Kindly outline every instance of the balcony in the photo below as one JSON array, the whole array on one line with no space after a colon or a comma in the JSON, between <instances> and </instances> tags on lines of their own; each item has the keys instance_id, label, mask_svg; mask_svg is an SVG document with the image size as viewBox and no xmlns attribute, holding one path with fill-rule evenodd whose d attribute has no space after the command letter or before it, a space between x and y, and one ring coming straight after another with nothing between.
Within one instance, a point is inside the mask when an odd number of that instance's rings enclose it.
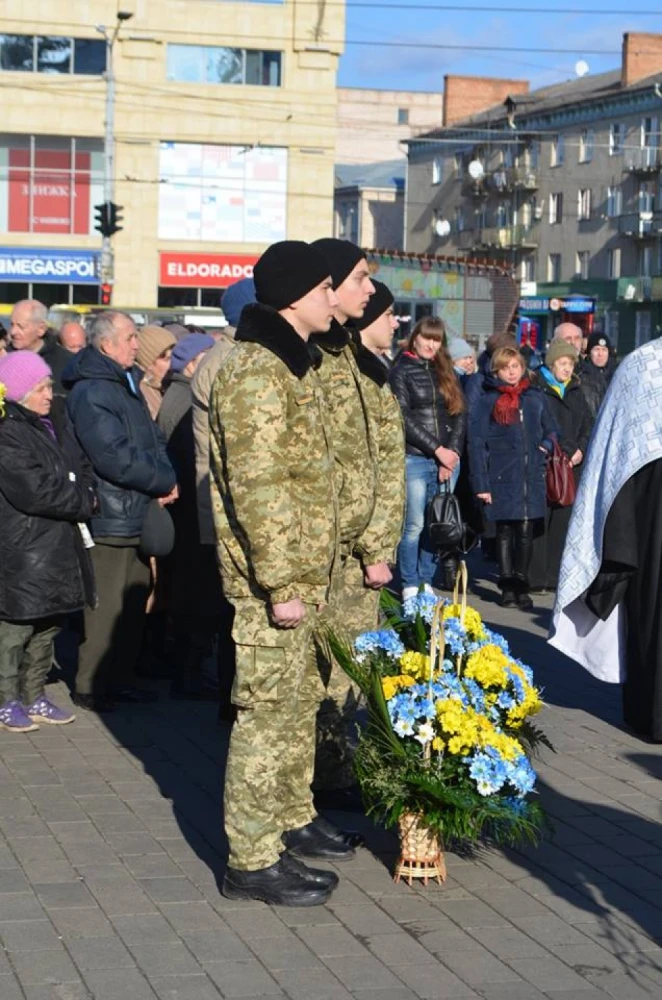
<instances>
[{"instance_id":1,"label":"balcony","mask_svg":"<svg viewBox=\"0 0 662 1000\"><path fill-rule=\"evenodd\" d=\"M461 190L464 196L476 198L481 197L486 197L488 193L485 180L485 176L479 179L474 179L469 176L463 178Z\"/></svg>"},{"instance_id":2,"label":"balcony","mask_svg":"<svg viewBox=\"0 0 662 1000\"><path fill-rule=\"evenodd\" d=\"M627 277L619 278L617 282L617 299L621 301L640 303L651 299L652 289L652 277Z\"/></svg>"},{"instance_id":3,"label":"balcony","mask_svg":"<svg viewBox=\"0 0 662 1000\"><path fill-rule=\"evenodd\" d=\"M513 192L517 190L533 191L538 189L538 171L530 167L518 166L509 168L499 168L490 175L490 185L493 190L503 193Z\"/></svg>"},{"instance_id":4,"label":"balcony","mask_svg":"<svg viewBox=\"0 0 662 1000\"><path fill-rule=\"evenodd\" d=\"M662 164L661 150L656 147L647 146L641 148L628 150L625 152L624 165L625 170L633 173L644 174L650 174L660 171Z\"/></svg>"},{"instance_id":5,"label":"balcony","mask_svg":"<svg viewBox=\"0 0 662 1000\"><path fill-rule=\"evenodd\" d=\"M510 226L485 228L475 234L479 239L473 244L478 247L487 247L505 250L522 249L536 249L538 242L534 227L519 224Z\"/></svg>"},{"instance_id":6,"label":"balcony","mask_svg":"<svg viewBox=\"0 0 662 1000\"><path fill-rule=\"evenodd\" d=\"M662 232L662 212L658 211L642 211L619 216L619 233L638 239L656 239Z\"/></svg>"}]
</instances>

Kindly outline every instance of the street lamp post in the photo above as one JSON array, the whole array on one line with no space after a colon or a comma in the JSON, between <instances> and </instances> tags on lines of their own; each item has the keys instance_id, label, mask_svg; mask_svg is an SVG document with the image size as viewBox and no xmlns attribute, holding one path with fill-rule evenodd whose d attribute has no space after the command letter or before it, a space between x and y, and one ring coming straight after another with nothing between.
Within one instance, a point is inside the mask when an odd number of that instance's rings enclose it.
<instances>
[{"instance_id":1,"label":"street lamp post","mask_svg":"<svg viewBox=\"0 0 662 1000\"><path fill-rule=\"evenodd\" d=\"M111 33L105 25L97 25L96 30L104 37L106 44L106 69L105 74L106 86L105 109L104 163L104 201L107 206L114 203L115 171L115 132L114 128L115 106L115 76L113 58L114 46L123 23L132 18L132 13L119 10L117 14L115 26ZM110 234L102 236L101 271L101 285L112 286L114 282L114 260Z\"/></svg>"}]
</instances>

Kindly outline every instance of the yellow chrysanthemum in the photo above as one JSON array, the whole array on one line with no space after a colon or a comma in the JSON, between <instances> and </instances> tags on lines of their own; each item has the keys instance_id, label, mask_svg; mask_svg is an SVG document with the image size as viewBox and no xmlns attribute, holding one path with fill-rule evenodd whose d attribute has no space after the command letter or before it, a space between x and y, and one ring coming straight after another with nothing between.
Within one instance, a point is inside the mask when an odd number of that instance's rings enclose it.
<instances>
[{"instance_id":1,"label":"yellow chrysanthemum","mask_svg":"<svg viewBox=\"0 0 662 1000\"><path fill-rule=\"evenodd\" d=\"M485 638L485 632L480 614L473 608L467 607L465 611L464 624L467 631L473 638ZM461 606L457 604L452 604L445 607L442 614L443 620L450 618L460 618L462 611Z\"/></svg>"},{"instance_id":2,"label":"yellow chrysanthemum","mask_svg":"<svg viewBox=\"0 0 662 1000\"><path fill-rule=\"evenodd\" d=\"M382 679L382 690L387 701L394 697L399 691L414 684L416 679L408 675L400 675L396 676L390 676Z\"/></svg>"},{"instance_id":3,"label":"yellow chrysanthemum","mask_svg":"<svg viewBox=\"0 0 662 1000\"><path fill-rule=\"evenodd\" d=\"M506 687L508 682L508 676L505 668L510 665L507 657L499 646L488 644L469 656L464 676L477 681L483 688L494 687L502 689Z\"/></svg>"},{"instance_id":4,"label":"yellow chrysanthemum","mask_svg":"<svg viewBox=\"0 0 662 1000\"><path fill-rule=\"evenodd\" d=\"M399 661L404 674L409 675L420 681L430 680L430 657L421 653L413 651L407 651L401 657Z\"/></svg>"}]
</instances>

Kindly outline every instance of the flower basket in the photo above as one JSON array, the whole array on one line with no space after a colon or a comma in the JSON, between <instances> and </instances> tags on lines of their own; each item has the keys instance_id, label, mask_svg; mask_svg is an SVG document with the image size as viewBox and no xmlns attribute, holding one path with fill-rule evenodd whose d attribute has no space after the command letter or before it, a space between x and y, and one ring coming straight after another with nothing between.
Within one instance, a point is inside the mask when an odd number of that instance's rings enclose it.
<instances>
[{"instance_id":1,"label":"flower basket","mask_svg":"<svg viewBox=\"0 0 662 1000\"><path fill-rule=\"evenodd\" d=\"M400 840L400 855L395 867L394 880L398 884L402 878L411 886L414 879L422 879L426 886L430 879L436 879L439 884L445 881L447 876L445 861L440 838L428 829L421 817L411 813L406 813L401 816L398 822L398 829Z\"/></svg>"},{"instance_id":2,"label":"flower basket","mask_svg":"<svg viewBox=\"0 0 662 1000\"><path fill-rule=\"evenodd\" d=\"M531 720L542 706L541 692L534 684L533 671L511 652L506 639L486 626L477 611L466 604L466 567L462 564L452 602L423 592L401 603L385 592L380 602L385 626L348 642L333 632L325 633L329 651L365 696L369 716L359 735L354 768L368 813L387 826L399 828L401 849L394 880L444 881L444 846L470 846L487 837L493 843L513 845L523 841L538 842L546 819L535 794L536 773L530 761L538 746L552 746Z\"/></svg>"}]
</instances>

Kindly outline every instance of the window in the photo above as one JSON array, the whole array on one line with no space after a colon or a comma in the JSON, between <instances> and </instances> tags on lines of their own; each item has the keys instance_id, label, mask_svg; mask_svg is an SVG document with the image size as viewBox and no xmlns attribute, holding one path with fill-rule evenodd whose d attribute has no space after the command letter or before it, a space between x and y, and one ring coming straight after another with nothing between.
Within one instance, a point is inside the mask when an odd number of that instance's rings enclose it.
<instances>
[{"instance_id":1,"label":"window","mask_svg":"<svg viewBox=\"0 0 662 1000\"><path fill-rule=\"evenodd\" d=\"M0 135L0 162L4 164L0 177L0 227L8 233L50 233L87 235L94 232L93 206L103 200L103 145L101 140L42 136Z\"/></svg>"},{"instance_id":2,"label":"window","mask_svg":"<svg viewBox=\"0 0 662 1000\"><path fill-rule=\"evenodd\" d=\"M547 281L551 283L559 283L561 280L561 253L552 253L548 255L547 270Z\"/></svg>"},{"instance_id":3,"label":"window","mask_svg":"<svg viewBox=\"0 0 662 1000\"><path fill-rule=\"evenodd\" d=\"M638 196L638 209L639 213L655 212L655 186L653 182L649 181L642 181L639 183Z\"/></svg>"},{"instance_id":4,"label":"window","mask_svg":"<svg viewBox=\"0 0 662 1000\"><path fill-rule=\"evenodd\" d=\"M549 207L549 220L550 224L557 224L562 222L563 212L563 195L560 191L559 193L550 194Z\"/></svg>"},{"instance_id":5,"label":"window","mask_svg":"<svg viewBox=\"0 0 662 1000\"><path fill-rule=\"evenodd\" d=\"M522 282L534 282L536 279L536 259L534 255L529 255L522 259L520 267L520 277Z\"/></svg>"},{"instance_id":6,"label":"window","mask_svg":"<svg viewBox=\"0 0 662 1000\"><path fill-rule=\"evenodd\" d=\"M639 249L638 273L640 277L649 277L652 275L653 265L653 246L646 246Z\"/></svg>"},{"instance_id":7,"label":"window","mask_svg":"<svg viewBox=\"0 0 662 1000\"><path fill-rule=\"evenodd\" d=\"M248 149L242 145L221 145L163 142L160 146L159 173L159 213L158 236L163 239L269 243L286 239L286 222L288 155L287 148L260 146Z\"/></svg>"},{"instance_id":8,"label":"window","mask_svg":"<svg viewBox=\"0 0 662 1000\"><path fill-rule=\"evenodd\" d=\"M638 347L649 341L651 337L651 312L648 310L638 310L635 314L635 347Z\"/></svg>"},{"instance_id":9,"label":"window","mask_svg":"<svg viewBox=\"0 0 662 1000\"><path fill-rule=\"evenodd\" d=\"M587 280L589 276L590 254L588 251L578 251L576 255L575 274L585 280Z\"/></svg>"},{"instance_id":10,"label":"window","mask_svg":"<svg viewBox=\"0 0 662 1000\"><path fill-rule=\"evenodd\" d=\"M611 156L621 154L623 149L625 129L622 123L612 123L610 127L609 140L609 155Z\"/></svg>"},{"instance_id":11,"label":"window","mask_svg":"<svg viewBox=\"0 0 662 1000\"><path fill-rule=\"evenodd\" d=\"M346 202L339 205L338 212L338 217L339 227L337 235L339 239L346 239L355 243L359 243L358 224L358 217L356 205L352 203Z\"/></svg>"},{"instance_id":12,"label":"window","mask_svg":"<svg viewBox=\"0 0 662 1000\"><path fill-rule=\"evenodd\" d=\"M432 184L436 185L441 183L443 179L444 165L443 157L439 155L434 157L432 163Z\"/></svg>"},{"instance_id":13,"label":"window","mask_svg":"<svg viewBox=\"0 0 662 1000\"><path fill-rule=\"evenodd\" d=\"M618 186L609 186L607 189L606 212L608 218L616 218L622 214L622 189Z\"/></svg>"},{"instance_id":14,"label":"window","mask_svg":"<svg viewBox=\"0 0 662 1000\"><path fill-rule=\"evenodd\" d=\"M481 229L486 228L487 224L487 213L486 206L482 205L477 209L475 214L476 218L476 228Z\"/></svg>"},{"instance_id":15,"label":"window","mask_svg":"<svg viewBox=\"0 0 662 1000\"><path fill-rule=\"evenodd\" d=\"M496 226L500 228L508 227L511 223L511 207L509 202L502 202L497 205L495 217L496 221Z\"/></svg>"},{"instance_id":16,"label":"window","mask_svg":"<svg viewBox=\"0 0 662 1000\"><path fill-rule=\"evenodd\" d=\"M655 117L646 117L641 119L640 138L640 144L642 148L657 148L658 144L658 119Z\"/></svg>"},{"instance_id":17,"label":"window","mask_svg":"<svg viewBox=\"0 0 662 1000\"><path fill-rule=\"evenodd\" d=\"M540 151L540 143L537 141L533 141L527 149L525 156L525 166L532 169L536 169L539 165Z\"/></svg>"},{"instance_id":18,"label":"window","mask_svg":"<svg viewBox=\"0 0 662 1000\"><path fill-rule=\"evenodd\" d=\"M167 53L167 80L188 83L201 83L266 86L279 87L281 83L281 67L282 53L278 51L220 47L214 47L174 44L168 44Z\"/></svg>"},{"instance_id":19,"label":"window","mask_svg":"<svg viewBox=\"0 0 662 1000\"><path fill-rule=\"evenodd\" d=\"M457 206L454 211L455 211L455 226L456 232L460 233L464 231L465 225L465 221L463 208L461 206Z\"/></svg>"},{"instance_id":20,"label":"window","mask_svg":"<svg viewBox=\"0 0 662 1000\"><path fill-rule=\"evenodd\" d=\"M562 165L564 162L564 137L562 134L552 138L550 166L554 167Z\"/></svg>"},{"instance_id":21,"label":"window","mask_svg":"<svg viewBox=\"0 0 662 1000\"><path fill-rule=\"evenodd\" d=\"M617 310L610 310L606 312L604 317L605 333L611 342L613 348L618 348L619 324L619 315Z\"/></svg>"},{"instance_id":22,"label":"window","mask_svg":"<svg viewBox=\"0 0 662 1000\"><path fill-rule=\"evenodd\" d=\"M607 272L608 278L613 280L621 277L621 248L614 248L607 251Z\"/></svg>"},{"instance_id":23,"label":"window","mask_svg":"<svg viewBox=\"0 0 662 1000\"><path fill-rule=\"evenodd\" d=\"M60 36L0 35L0 70L44 73L51 74L102 75L106 68L106 40L86 38L82 39Z\"/></svg>"},{"instance_id":24,"label":"window","mask_svg":"<svg viewBox=\"0 0 662 1000\"><path fill-rule=\"evenodd\" d=\"M594 141L594 133L593 129L585 129L580 133L579 150L579 163L590 163L593 157Z\"/></svg>"},{"instance_id":25,"label":"window","mask_svg":"<svg viewBox=\"0 0 662 1000\"><path fill-rule=\"evenodd\" d=\"M577 216L579 221L586 221L590 219L591 215L591 189L580 189L578 192L578 197Z\"/></svg>"},{"instance_id":26,"label":"window","mask_svg":"<svg viewBox=\"0 0 662 1000\"><path fill-rule=\"evenodd\" d=\"M409 125L409 109L405 108L397 108L397 125Z\"/></svg>"},{"instance_id":27,"label":"window","mask_svg":"<svg viewBox=\"0 0 662 1000\"><path fill-rule=\"evenodd\" d=\"M464 162L462 154L455 154L453 160L453 170L455 178L461 178L463 173L463 166Z\"/></svg>"}]
</instances>

